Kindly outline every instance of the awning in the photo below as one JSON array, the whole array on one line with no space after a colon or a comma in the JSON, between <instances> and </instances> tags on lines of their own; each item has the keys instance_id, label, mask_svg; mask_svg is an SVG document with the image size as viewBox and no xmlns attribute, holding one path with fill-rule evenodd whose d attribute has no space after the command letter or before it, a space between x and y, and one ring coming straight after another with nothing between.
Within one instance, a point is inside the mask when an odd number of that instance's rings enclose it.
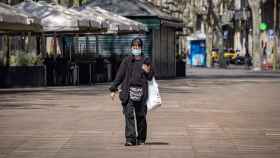
<instances>
[{"instance_id":1,"label":"awning","mask_svg":"<svg viewBox=\"0 0 280 158\"><path fill-rule=\"evenodd\" d=\"M30 0L27 0L15 6L15 7L24 11L40 19L43 27L44 32L69 32L90 31L97 31L101 29L103 29L102 25L103 24L98 21L93 19L89 19L88 16L73 10L65 8L65 7L55 4L50 4L42 1L37 3Z\"/></svg>"},{"instance_id":2,"label":"awning","mask_svg":"<svg viewBox=\"0 0 280 158\"><path fill-rule=\"evenodd\" d=\"M154 6L150 3L146 1L142 0L92 0L85 5L88 7L100 7L109 11L117 14L122 16L134 19L143 18L155 18L155 17L159 19L172 22L171 26L175 26L176 28L180 28L184 25L182 25L183 21L175 17L168 15L160 10L160 9Z\"/></svg>"},{"instance_id":3,"label":"awning","mask_svg":"<svg viewBox=\"0 0 280 158\"><path fill-rule=\"evenodd\" d=\"M129 19L124 17L105 10L99 7L88 7L87 6L79 8L79 12L95 18L100 21L104 22L109 26L108 31L107 33L126 32L134 32L147 31L147 27L143 24L139 22Z\"/></svg>"},{"instance_id":4,"label":"awning","mask_svg":"<svg viewBox=\"0 0 280 158\"><path fill-rule=\"evenodd\" d=\"M0 3L0 30L3 31L41 31L40 20L33 16L18 9L6 4L2 3Z\"/></svg>"}]
</instances>

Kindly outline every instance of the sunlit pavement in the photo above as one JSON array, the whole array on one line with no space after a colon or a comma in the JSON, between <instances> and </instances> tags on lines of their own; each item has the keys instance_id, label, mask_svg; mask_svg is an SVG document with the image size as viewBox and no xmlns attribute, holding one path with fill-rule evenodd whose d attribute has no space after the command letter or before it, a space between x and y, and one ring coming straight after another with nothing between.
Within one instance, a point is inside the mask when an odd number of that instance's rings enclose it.
<instances>
[{"instance_id":1,"label":"sunlit pavement","mask_svg":"<svg viewBox=\"0 0 280 158\"><path fill-rule=\"evenodd\" d=\"M168 157L177 158L280 158L280 80L276 77L259 77L251 78L227 77L191 78L159 81L163 104L161 108L154 111L148 115L148 137L146 145L131 147L124 147L124 122L119 101L110 99L108 91L108 84L104 84L87 87L65 87L0 89L0 158L131 158L163 158Z\"/></svg>"}]
</instances>

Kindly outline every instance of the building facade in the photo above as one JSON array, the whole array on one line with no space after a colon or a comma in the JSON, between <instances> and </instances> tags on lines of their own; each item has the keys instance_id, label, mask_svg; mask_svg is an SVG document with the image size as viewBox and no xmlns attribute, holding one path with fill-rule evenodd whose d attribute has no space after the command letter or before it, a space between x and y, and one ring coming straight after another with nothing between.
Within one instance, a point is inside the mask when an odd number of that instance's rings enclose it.
<instances>
[{"instance_id":1,"label":"building facade","mask_svg":"<svg viewBox=\"0 0 280 158\"><path fill-rule=\"evenodd\" d=\"M191 0L187 1L181 0L147 0L160 8L165 12L181 19L184 21L185 25L184 31L182 35L187 36L191 36L194 34L206 34L208 53L215 47L224 49L231 48L238 51L241 56L244 56L247 51L253 58L254 67L258 69L262 68L262 62L263 50L266 44L267 58L269 63L273 63L274 62L279 63L279 49L275 49L280 45L278 41L280 16L279 6L280 0ZM184 39L180 41L181 52L183 52L186 47ZM259 26L261 23L267 26L266 30L260 30ZM274 55L273 51L278 52Z\"/></svg>"}]
</instances>

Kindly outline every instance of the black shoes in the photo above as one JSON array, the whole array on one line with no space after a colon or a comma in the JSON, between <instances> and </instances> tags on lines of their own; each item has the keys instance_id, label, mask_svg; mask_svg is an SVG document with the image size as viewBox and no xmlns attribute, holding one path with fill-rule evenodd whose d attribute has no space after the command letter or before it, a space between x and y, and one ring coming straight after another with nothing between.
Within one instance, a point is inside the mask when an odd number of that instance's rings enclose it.
<instances>
[{"instance_id":1,"label":"black shoes","mask_svg":"<svg viewBox=\"0 0 280 158\"><path fill-rule=\"evenodd\" d=\"M137 145L145 145L145 142L143 141L139 141L138 140Z\"/></svg>"},{"instance_id":2,"label":"black shoes","mask_svg":"<svg viewBox=\"0 0 280 158\"><path fill-rule=\"evenodd\" d=\"M137 141L137 143L133 142L131 142L127 141L125 144L125 146L132 146L141 145L145 145L145 142L141 141Z\"/></svg>"},{"instance_id":3,"label":"black shoes","mask_svg":"<svg viewBox=\"0 0 280 158\"><path fill-rule=\"evenodd\" d=\"M126 141L125 146L136 146L137 144L133 142L127 142Z\"/></svg>"}]
</instances>

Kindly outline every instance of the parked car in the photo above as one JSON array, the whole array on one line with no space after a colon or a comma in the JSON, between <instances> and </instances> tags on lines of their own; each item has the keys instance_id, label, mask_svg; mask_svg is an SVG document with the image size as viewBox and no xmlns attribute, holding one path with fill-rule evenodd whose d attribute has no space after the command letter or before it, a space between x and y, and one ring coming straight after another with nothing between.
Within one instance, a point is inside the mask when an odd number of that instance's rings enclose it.
<instances>
[{"instance_id":1,"label":"parked car","mask_svg":"<svg viewBox=\"0 0 280 158\"><path fill-rule=\"evenodd\" d=\"M245 57L244 56L240 56L238 55L235 59L235 60L234 64L239 65L244 65L245 63Z\"/></svg>"},{"instance_id":2,"label":"parked car","mask_svg":"<svg viewBox=\"0 0 280 158\"><path fill-rule=\"evenodd\" d=\"M227 64L231 64L229 63L235 64L235 61L238 55L237 51L230 49L228 49L224 51L224 59L225 59ZM217 63L219 63L220 54L219 53L219 49L212 49L211 55L212 63L212 64Z\"/></svg>"},{"instance_id":3,"label":"parked car","mask_svg":"<svg viewBox=\"0 0 280 158\"><path fill-rule=\"evenodd\" d=\"M219 62L219 49L217 49L213 48L211 53L211 57L212 65L214 65L214 64Z\"/></svg>"},{"instance_id":4,"label":"parked car","mask_svg":"<svg viewBox=\"0 0 280 158\"><path fill-rule=\"evenodd\" d=\"M236 51L232 49L229 49L225 51L224 54L224 58L227 62L228 64L232 63L230 64L234 64L236 59L238 55L237 51Z\"/></svg>"}]
</instances>

